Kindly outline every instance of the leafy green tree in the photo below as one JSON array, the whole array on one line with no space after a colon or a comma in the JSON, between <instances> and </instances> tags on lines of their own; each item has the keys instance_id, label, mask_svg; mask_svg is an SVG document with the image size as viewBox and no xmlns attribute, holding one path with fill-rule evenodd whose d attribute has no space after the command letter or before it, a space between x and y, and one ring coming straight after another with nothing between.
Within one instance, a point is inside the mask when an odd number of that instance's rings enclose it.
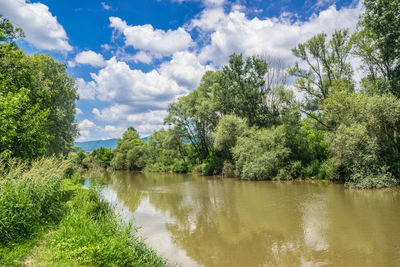
<instances>
[{"instance_id":1,"label":"leafy green tree","mask_svg":"<svg viewBox=\"0 0 400 267\"><path fill-rule=\"evenodd\" d=\"M218 111L224 115L233 114L241 118L245 118L251 126L254 125L263 126L271 124L271 115L268 108L264 103L266 93L265 78L268 68L266 61L258 57L250 57L244 60L242 56L234 54L230 56L228 65L223 67L222 72L217 82L213 88L213 100Z\"/></svg>"},{"instance_id":2,"label":"leafy green tree","mask_svg":"<svg viewBox=\"0 0 400 267\"><path fill-rule=\"evenodd\" d=\"M99 148L94 150L89 156L95 159L101 167L105 168L109 167L114 156L114 155L111 149L102 147Z\"/></svg>"},{"instance_id":3,"label":"leafy green tree","mask_svg":"<svg viewBox=\"0 0 400 267\"><path fill-rule=\"evenodd\" d=\"M297 63L289 69L290 74L296 77L295 87L302 93L303 91L305 100L302 109L303 112L318 119L312 112L320 110L323 103L330 94L332 90L332 85L337 81L344 80L351 81L353 72L350 64L348 61L351 49L348 30L340 30L334 32L329 40L326 34L322 33L315 36L306 42L299 45L292 50L293 54L305 64L308 68L303 68Z\"/></svg>"},{"instance_id":4,"label":"leafy green tree","mask_svg":"<svg viewBox=\"0 0 400 267\"><path fill-rule=\"evenodd\" d=\"M336 94L332 94L326 103L327 110L340 118L339 125L333 132L329 134L329 149L331 157L330 162L334 168L332 179L342 179L351 186L368 188L390 186L397 183L395 177L399 177L400 171L400 156L399 135L400 101L394 95L382 95L352 94L344 95L338 92Z\"/></svg>"},{"instance_id":5,"label":"leafy green tree","mask_svg":"<svg viewBox=\"0 0 400 267\"><path fill-rule=\"evenodd\" d=\"M48 154L66 154L71 150L77 131L75 120L75 100L78 98L73 78L67 75L65 64L56 61L48 55L39 55L29 56L11 42L16 38L22 36L22 31L15 27L6 19L0 18L1 39L0 46L0 153L6 150L11 151L13 157L30 158Z\"/></svg>"},{"instance_id":6,"label":"leafy green tree","mask_svg":"<svg viewBox=\"0 0 400 267\"><path fill-rule=\"evenodd\" d=\"M22 29L14 26L7 18L4 18L0 13L0 42L7 42L12 43L16 39L25 37L24 33Z\"/></svg>"},{"instance_id":7,"label":"leafy green tree","mask_svg":"<svg viewBox=\"0 0 400 267\"><path fill-rule=\"evenodd\" d=\"M218 122L219 116L214 104L211 99L212 88L215 84L220 73L209 71L203 76L199 86L196 90L192 91L189 95L179 98L178 102L173 103L169 105L168 110L169 114L165 119L165 123L173 126L177 134L183 141L191 143L200 159L205 159L213 150L211 134Z\"/></svg>"},{"instance_id":8,"label":"leafy green tree","mask_svg":"<svg viewBox=\"0 0 400 267\"><path fill-rule=\"evenodd\" d=\"M171 128L167 130L163 129L158 130L153 132L149 137L149 143L151 151L151 156L154 162L161 163L164 167L173 164L177 160L181 160L186 163L185 155L187 154L185 145L177 134L176 130Z\"/></svg>"},{"instance_id":9,"label":"leafy green tree","mask_svg":"<svg viewBox=\"0 0 400 267\"><path fill-rule=\"evenodd\" d=\"M239 138L236 145L233 149L233 157L235 161L237 174L243 179L256 180L263 180L272 179L277 176L280 169L284 167L287 163L291 152L289 148L285 147L283 142L284 136L284 131L283 126L279 126L271 129L259 129L253 128L246 132L243 136Z\"/></svg>"},{"instance_id":10,"label":"leafy green tree","mask_svg":"<svg viewBox=\"0 0 400 267\"><path fill-rule=\"evenodd\" d=\"M400 98L400 34L399 30L400 20L400 2L387 0L364 0L365 11L360 20L359 25L359 31L353 37L353 41L355 45L354 53L363 60L365 69L368 73L368 79L376 86L375 90L390 92Z\"/></svg>"},{"instance_id":11,"label":"leafy green tree","mask_svg":"<svg viewBox=\"0 0 400 267\"><path fill-rule=\"evenodd\" d=\"M139 170L143 169L146 165L148 161L149 153L149 146L147 142L139 139L139 135L134 127L129 127L126 132L124 132L122 139L118 137L117 143L117 147L115 148L114 155L115 155L111 161L110 164L114 169L119 170L129 169L130 170Z\"/></svg>"},{"instance_id":12,"label":"leafy green tree","mask_svg":"<svg viewBox=\"0 0 400 267\"><path fill-rule=\"evenodd\" d=\"M232 152L233 147L235 147L237 140L248 128L247 124L245 119L242 119L234 115L226 115L221 118L213 134L214 142L214 146L217 151L221 152L224 158L231 160L232 158Z\"/></svg>"}]
</instances>

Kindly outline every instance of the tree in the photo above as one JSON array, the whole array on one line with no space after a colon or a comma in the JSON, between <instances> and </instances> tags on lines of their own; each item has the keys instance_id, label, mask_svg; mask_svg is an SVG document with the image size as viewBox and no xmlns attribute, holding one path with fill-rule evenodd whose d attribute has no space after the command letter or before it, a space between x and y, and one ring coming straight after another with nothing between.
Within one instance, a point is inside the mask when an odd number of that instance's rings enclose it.
<instances>
[{"instance_id":1,"label":"tree","mask_svg":"<svg viewBox=\"0 0 400 267\"><path fill-rule=\"evenodd\" d=\"M227 115L222 117L219 122L214 132L213 131L214 145L215 149L223 154L224 158L229 159L227 160L232 160L232 150L235 146L238 138L246 131L248 127L246 121L246 120L240 118L234 115Z\"/></svg>"},{"instance_id":2,"label":"tree","mask_svg":"<svg viewBox=\"0 0 400 267\"><path fill-rule=\"evenodd\" d=\"M66 64L55 61L51 56L37 54L30 56L20 49L12 42L15 38L23 36L22 31L15 27L6 19L0 18L1 39L0 46L0 153L6 150L11 151L12 157L31 158L47 154L67 154L72 148L77 131L75 120L75 100L78 98L73 78L66 74Z\"/></svg>"},{"instance_id":3,"label":"tree","mask_svg":"<svg viewBox=\"0 0 400 267\"><path fill-rule=\"evenodd\" d=\"M148 160L149 154L149 147L147 142L139 139L139 135L134 127L129 127L124 133L122 139L118 138L117 142L117 146L114 152L115 155L111 161L111 165L114 169L119 170L129 169L130 170L139 170L143 169L146 165Z\"/></svg>"},{"instance_id":4,"label":"tree","mask_svg":"<svg viewBox=\"0 0 400 267\"><path fill-rule=\"evenodd\" d=\"M365 11L360 20L358 32L352 38L355 45L354 53L362 59L365 65L364 66L368 74L367 79L371 80L375 87L381 91L390 92L400 98L400 33L398 29L400 24L400 2L387 0L364 0ZM382 84L382 79L387 82L386 84Z\"/></svg>"},{"instance_id":5,"label":"tree","mask_svg":"<svg viewBox=\"0 0 400 267\"><path fill-rule=\"evenodd\" d=\"M250 125L266 126L271 124L271 115L265 103L266 95L265 78L268 68L267 63L261 57L250 57L244 60L242 55L233 54L230 57L228 66L224 66L216 85L213 88L213 99L217 109L220 113L225 115L229 114L233 114L241 118L245 118Z\"/></svg>"},{"instance_id":6,"label":"tree","mask_svg":"<svg viewBox=\"0 0 400 267\"><path fill-rule=\"evenodd\" d=\"M5 18L0 14L0 42L7 42L12 43L16 39L25 37L24 33L22 29L14 26L9 20Z\"/></svg>"},{"instance_id":7,"label":"tree","mask_svg":"<svg viewBox=\"0 0 400 267\"><path fill-rule=\"evenodd\" d=\"M312 112L320 110L322 105L326 98L330 95L332 87L335 81L344 80L351 81L353 72L350 63L348 63L348 59L351 49L351 45L349 41L349 37L348 30L340 30L334 32L328 41L327 34L323 33L316 35L306 42L299 45L292 50L293 54L307 65L308 69L304 69L297 63L293 67L289 69L290 74L296 77L295 87L301 92L305 92L305 101L301 110L312 117Z\"/></svg>"},{"instance_id":8,"label":"tree","mask_svg":"<svg viewBox=\"0 0 400 267\"><path fill-rule=\"evenodd\" d=\"M221 73L209 71L203 76L199 86L196 90L192 91L189 95L179 98L178 101L169 105L168 110L169 114L165 119L165 123L173 126L178 136L185 142L190 142L193 146L198 156L201 160L206 159L213 150L211 134L218 122L219 115L213 102L212 101L212 89Z\"/></svg>"},{"instance_id":9,"label":"tree","mask_svg":"<svg viewBox=\"0 0 400 267\"><path fill-rule=\"evenodd\" d=\"M245 133L242 137L239 138L236 145L233 149L233 157L235 162L237 174L244 179L255 180L265 180L274 178L282 167L286 164L291 152L289 148L285 147L283 142L284 136L283 126L277 126L279 127L268 129L259 129L253 128Z\"/></svg>"}]
</instances>

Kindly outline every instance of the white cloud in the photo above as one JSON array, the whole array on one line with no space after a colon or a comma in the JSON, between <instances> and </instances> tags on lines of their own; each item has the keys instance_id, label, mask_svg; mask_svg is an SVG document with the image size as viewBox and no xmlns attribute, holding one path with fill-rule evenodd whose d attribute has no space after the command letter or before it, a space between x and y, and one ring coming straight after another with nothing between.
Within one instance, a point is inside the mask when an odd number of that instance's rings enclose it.
<instances>
[{"instance_id":1,"label":"white cloud","mask_svg":"<svg viewBox=\"0 0 400 267\"><path fill-rule=\"evenodd\" d=\"M92 80L88 84L81 78L77 79L77 85L82 98L91 99L96 95L97 99L117 104L121 104L130 105L138 111L153 109L165 109L169 102L173 101L177 95L187 94L188 90L184 87L179 85L176 81L172 80L167 77L160 74L156 69L146 73L136 69L131 69L129 65L124 62L119 61L114 57L106 62L106 66L97 73L91 73Z\"/></svg>"},{"instance_id":2,"label":"white cloud","mask_svg":"<svg viewBox=\"0 0 400 267\"><path fill-rule=\"evenodd\" d=\"M134 61L137 62L141 62L147 64L151 63L153 59L152 60L152 56L147 53L143 51L141 51L137 53L133 56Z\"/></svg>"},{"instance_id":3,"label":"white cloud","mask_svg":"<svg viewBox=\"0 0 400 267\"><path fill-rule=\"evenodd\" d=\"M128 26L126 22L116 17L110 17L110 26L115 29L123 33L125 38L125 44L139 50L147 52L156 57L168 56L176 52L185 50L193 45L193 42L190 34L180 27L175 30L171 30L166 31L158 29L154 29L152 25L149 24L136 26Z\"/></svg>"},{"instance_id":4,"label":"white cloud","mask_svg":"<svg viewBox=\"0 0 400 267\"><path fill-rule=\"evenodd\" d=\"M109 5L104 2L101 2L101 5L104 10L108 10L107 11L112 9L112 6Z\"/></svg>"},{"instance_id":5,"label":"white cloud","mask_svg":"<svg viewBox=\"0 0 400 267\"><path fill-rule=\"evenodd\" d=\"M168 114L166 110L151 110L143 112L138 113L131 107L127 105L121 105L117 104L107 108L105 108L101 111L96 108L94 108L92 112L95 116L97 120L105 121L109 123L117 124L122 129L127 129L130 125L136 128L142 136L146 136L150 135L153 131L158 129L163 126L164 119Z\"/></svg>"},{"instance_id":6,"label":"white cloud","mask_svg":"<svg viewBox=\"0 0 400 267\"><path fill-rule=\"evenodd\" d=\"M95 98L95 83L92 81L91 81L87 83L84 79L80 78L77 78L75 81L75 85L78 89L78 94L80 98L81 99L85 99L94 100Z\"/></svg>"},{"instance_id":7,"label":"white cloud","mask_svg":"<svg viewBox=\"0 0 400 267\"><path fill-rule=\"evenodd\" d=\"M78 108L76 108L76 114L83 114L82 110Z\"/></svg>"},{"instance_id":8,"label":"white cloud","mask_svg":"<svg viewBox=\"0 0 400 267\"><path fill-rule=\"evenodd\" d=\"M201 2L206 6L221 6L226 3L226 0L171 0L172 2L176 2L180 3L185 2Z\"/></svg>"},{"instance_id":9,"label":"white cloud","mask_svg":"<svg viewBox=\"0 0 400 267\"><path fill-rule=\"evenodd\" d=\"M98 67L104 66L105 65L105 61L102 55L93 51L89 50L81 52L80 53L76 55L73 61L69 61L68 64L70 67L74 67L77 64L84 64L93 66Z\"/></svg>"},{"instance_id":10,"label":"white cloud","mask_svg":"<svg viewBox=\"0 0 400 267\"><path fill-rule=\"evenodd\" d=\"M199 58L202 63L210 61L219 66L226 63L230 54L235 53L242 53L246 56L268 53L280 57L289 64L292 64L294 60L291 50L297 43L305 41L314 35L321 32L332 33L335 29L342 28L347 28L354 29L357 23L359 15L361 14L362 7L360 3L356 8L343 8L338 10L333 6L311 17L308 21L302 22L297 20L293 23L286 17L261 19L257 18L249 19L244 12L236 10L222 16L222 10L205 10L200 17L194 20L190 25L192 27L197 27L201 30L207 32L211 32L209 44L202 48ZM217 21L217 23L209 23L209 21Z\"/></svg>"},{"instance_id":11,"label":"white cloud","mask_svg":"<svg viewBox=\"0 0 400 267\"><path fill-rule=\"evenodd\" d=\"M0 0L0 13L2 14L12 22L20 27L24 30L26 36L25 40L37 48L45 50L71 51L73 47L69 44L67 35L62 25L59 24L56 17L52 15L47 6L41 3L31 3L24 0Z\"/></svg>"},{"instance_id":12,"label":"white cloud","mask_svg":"<svg viewBox=\"0 0 400 267\"><path fill-rule=\"evenodd\" d=\"M128 129L124 127L120 127L111 125L106 125L103 130L104 132L108 134L108 137L113 138L118 138L122 137L122 134Z\"/></svg>"},{"instance_id":13,"label":"white cloud","mask_svg":"<svg viewBox=\"0 0 400 267\"><path fill-rule=\"evenodd\" d=\"M192 90L198 86L201 79L203 75L206 71L211 69L211 67L200 64L199 60L196 54L186 51L184 52L176 52L170 61L162 63L159 70L162 75L176 81L179 85L183 86Z\"/></svg>"},{"instance_id":14,"label":"white cloud","mask_svg":"<svg viewBox=\"0 0 400 267\"><path fill-rule=\"evenodd\" d=\"M87 119L84 120L78 123L79 136L77 140L80 141L86 140L86 139L90 137L91 133L91 132L96 126L97 125L93 122Z\"/></svg>"}]
</instances>

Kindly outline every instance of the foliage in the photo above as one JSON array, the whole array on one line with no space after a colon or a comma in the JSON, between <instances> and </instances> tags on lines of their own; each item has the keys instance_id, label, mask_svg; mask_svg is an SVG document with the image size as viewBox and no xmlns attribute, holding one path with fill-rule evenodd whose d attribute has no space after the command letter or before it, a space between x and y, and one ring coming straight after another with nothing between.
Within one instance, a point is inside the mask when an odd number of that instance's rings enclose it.
<instances>
[{"instance_id":1,"label":"foliage","mask_svg":"<svg viewBox=\"0 0 400 267\"><path fill-rule=\"evenodd\" d=\"M207 158L209 153L213 151L211 134L218 122L219 118L214 104L211 100L211 94L217 80L221 74L218 72L213 72L209 71L204 74L198 88L190 93L189 95L179 98L178 102L170 104L168 108L169 115L165 119L166 124L173 125L177 135L185 142L190 142L195 150L197 155L203 160Z\"/></svg>"},{"instance_id":2,"label":"foliage","mask_svg":"<svg viewBox=\"0 0 400 267\"><path fill-rule=\"evenodd\" d=\"M66 154L72 147L77 131L75 120L75 100L78 98L73 78L66 74L66 64L58 62L48 55L36 54L32 56L28 55L10 41L21 36L21 30L15 29L5 18L0 18L0 43L0 153L6 150L11 151L13 157L29 159L43 155L60 154Z\"/></svg>"},{"instance_id":3,"label":"foliage","mask_svg":"<svg viewBox=\"0 0 400 267\"><path fill-rule=\"evenodd\" d=\"M236 145L233 150L233 157L235 161L237 173L241 178L252 180L259 180L272 179L277 175L280 168L282 168L290 155L290 149L284 146L282 141L284 137L283 128L284 127L280 126L279 127L270 129L258 129L252 128L243 136L239 138Z\"/></svg>"},{"instance_id":4,"label":"foliage","mask_svg":"<svg viewBox=\"0 0 400 267\"><path fill-rule=\"evenodd\" d=\"M139 135L136 130L131 126L123 135L122 139L119 138L117 142L117 146L115 149L115 155L111 161L110 164L114 169L119 170L127 169L132 170L142 170L146 165L148 160L149 154L149 146L147 142L139 139Z\"/></svg>"},{"instance_id":5,"label":"foliage","mask_svg":"<svg viewBox=\"0 0 400 267\"><path fill-rule=\"evenodd\" d=\"M399 171L399 166L398 162L399 156L399 143L398 130L399 132L400 101L396 97L389 95L376 95L372 96L364 94L349 95L344 102L345 108L347 105L346 111L342 113L342 109L335 110L341 118L340 125L334 132L330 134L329 143L330 151L334 162L337 162L338 174L350 185L357 187L359 186L372 188L377 187L389 186L398 183L393 177L398 177Z\"/></svg>"},{"instance_id":6,"label":"foliage","mask_svg":"<svg viewBox=\"0 0 400 267\"><path fill-rule=\"evenodd\" d=\"M321 106L332 90L332 86L335 81L342 80L352 81L352 68L348 61L351 49L351 44L349 41L350 36L347 30L338 30L333 33L331 38L328 41L326 33L317 34L306 42L298 45L292 51L295 56L306 64L308 68L304 69L297 63L288 71L297 78L295 85L298 90L305 93L305 100L303 106L303 111L312 114L309 112L320 110Z\"/></svg>"},{"instance_id":7,"label":"foliage","mask_svg":"<svg viewBox=\"0 0 400 267\"><path fill-rule=\"evenodd\" d=\"M241 136L245 131L248 127L246 121L234 115L226 115L221 118L213 134L214 144L215 149L220 152L228 159L232 159L231 151L236 144L237 138Z\"/></svg>"},{"instance_id":8,"label":"foliage","mask_svg":"<svg viewBox=\"0 0 400 267\"><path fill-rule=\"evenodd\" d=\"M166 262L153 251L148 248L141 240L137 238L132 226L121 223L111 207L100 196L93 188L89 190L79 190L77 194L72 200L70 204L68 213L61 222L58 230L49 240L46 251L51 255L39 255L39 259L42 257L53 263L64 263L67 265L88 265L111 266L165 266Z\"/></svg>"},{"instance_id":9,"label":"foliage","mask_svg":"<svg viewBox=\"0 0 400 267\"><path fill-rule=\"evenodd\" d=\"M182 141L178 135L177 131L173 129L160 129L160 130L153 132L153 134L149 136L149 141L150 157L148 163L150 165L146 166L146 171L156 171L187 172L188 168L185 157L187 153L186 146Z\"/></svg>"},{"instance_id":10,"label":"foliage","mask_svg":"<svg viewBox=\"0 0 400 267\"><path fill-rule=\"evenodd\" d=\"M400 34L398 30L398 25L400 25L400 1L376 0L364 0L365 11L359 23L359 30L353 37L353 41L355 45L354 54L361 58L364 64L364 68L368 74L366 78L379 89L382 83L386 83L385 89L400 98L400 64L399 60L400 56Z\"/></svg>"},{"instance_id":11,"label":"foliage","mask_svg":"<svg viewBox=\"0 0 400 267\"><path fill-rule=\"evenodd\" d=\"M10 161L8 166L0 165L0 173L1 177L0 184L0 244L4 245L10 242L16 242L22 239L28 238L36 231L45 224L57 222L63 215L64 209L62 200L64 196L61 183L68 165L54 158L40 159L33 161L31 166L14 160Z\"/></svg>"},{"instance_id":12,"label":"foliage","mask_svg":"<svg viewBox=\"0 0 400 267\"><path fill-rule=\"evenodd\" d=\"M16 39L24 37L24 33L22 29L14 26L7 18L4 18L0 13L0 42L12 42Z\"/></svg>"}]
</instances>

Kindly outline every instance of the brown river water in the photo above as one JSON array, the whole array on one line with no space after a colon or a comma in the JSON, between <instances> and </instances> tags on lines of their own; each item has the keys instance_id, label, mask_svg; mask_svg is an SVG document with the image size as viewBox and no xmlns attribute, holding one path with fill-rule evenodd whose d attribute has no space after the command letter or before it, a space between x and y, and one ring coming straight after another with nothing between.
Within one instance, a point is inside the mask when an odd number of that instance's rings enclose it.
<instances>
[{"instance_id":1,"label":"brown river water","mask_svg":"<svg viewBox=\"0 0 400 267\"><path fill-rule=\"evenodd\" d=\"M400 188L395 188L384 190L352 190L337 184L301 181L295 182L252 182L229 178L202 177L190 174L184 175L151 173L115 172L96 179L103 185L102 194L109 202L113 203L125 221L133 221L147 244L168 260L171 265L186 266L351 266L400 266Z\"/></svg>"}]
</instances>

